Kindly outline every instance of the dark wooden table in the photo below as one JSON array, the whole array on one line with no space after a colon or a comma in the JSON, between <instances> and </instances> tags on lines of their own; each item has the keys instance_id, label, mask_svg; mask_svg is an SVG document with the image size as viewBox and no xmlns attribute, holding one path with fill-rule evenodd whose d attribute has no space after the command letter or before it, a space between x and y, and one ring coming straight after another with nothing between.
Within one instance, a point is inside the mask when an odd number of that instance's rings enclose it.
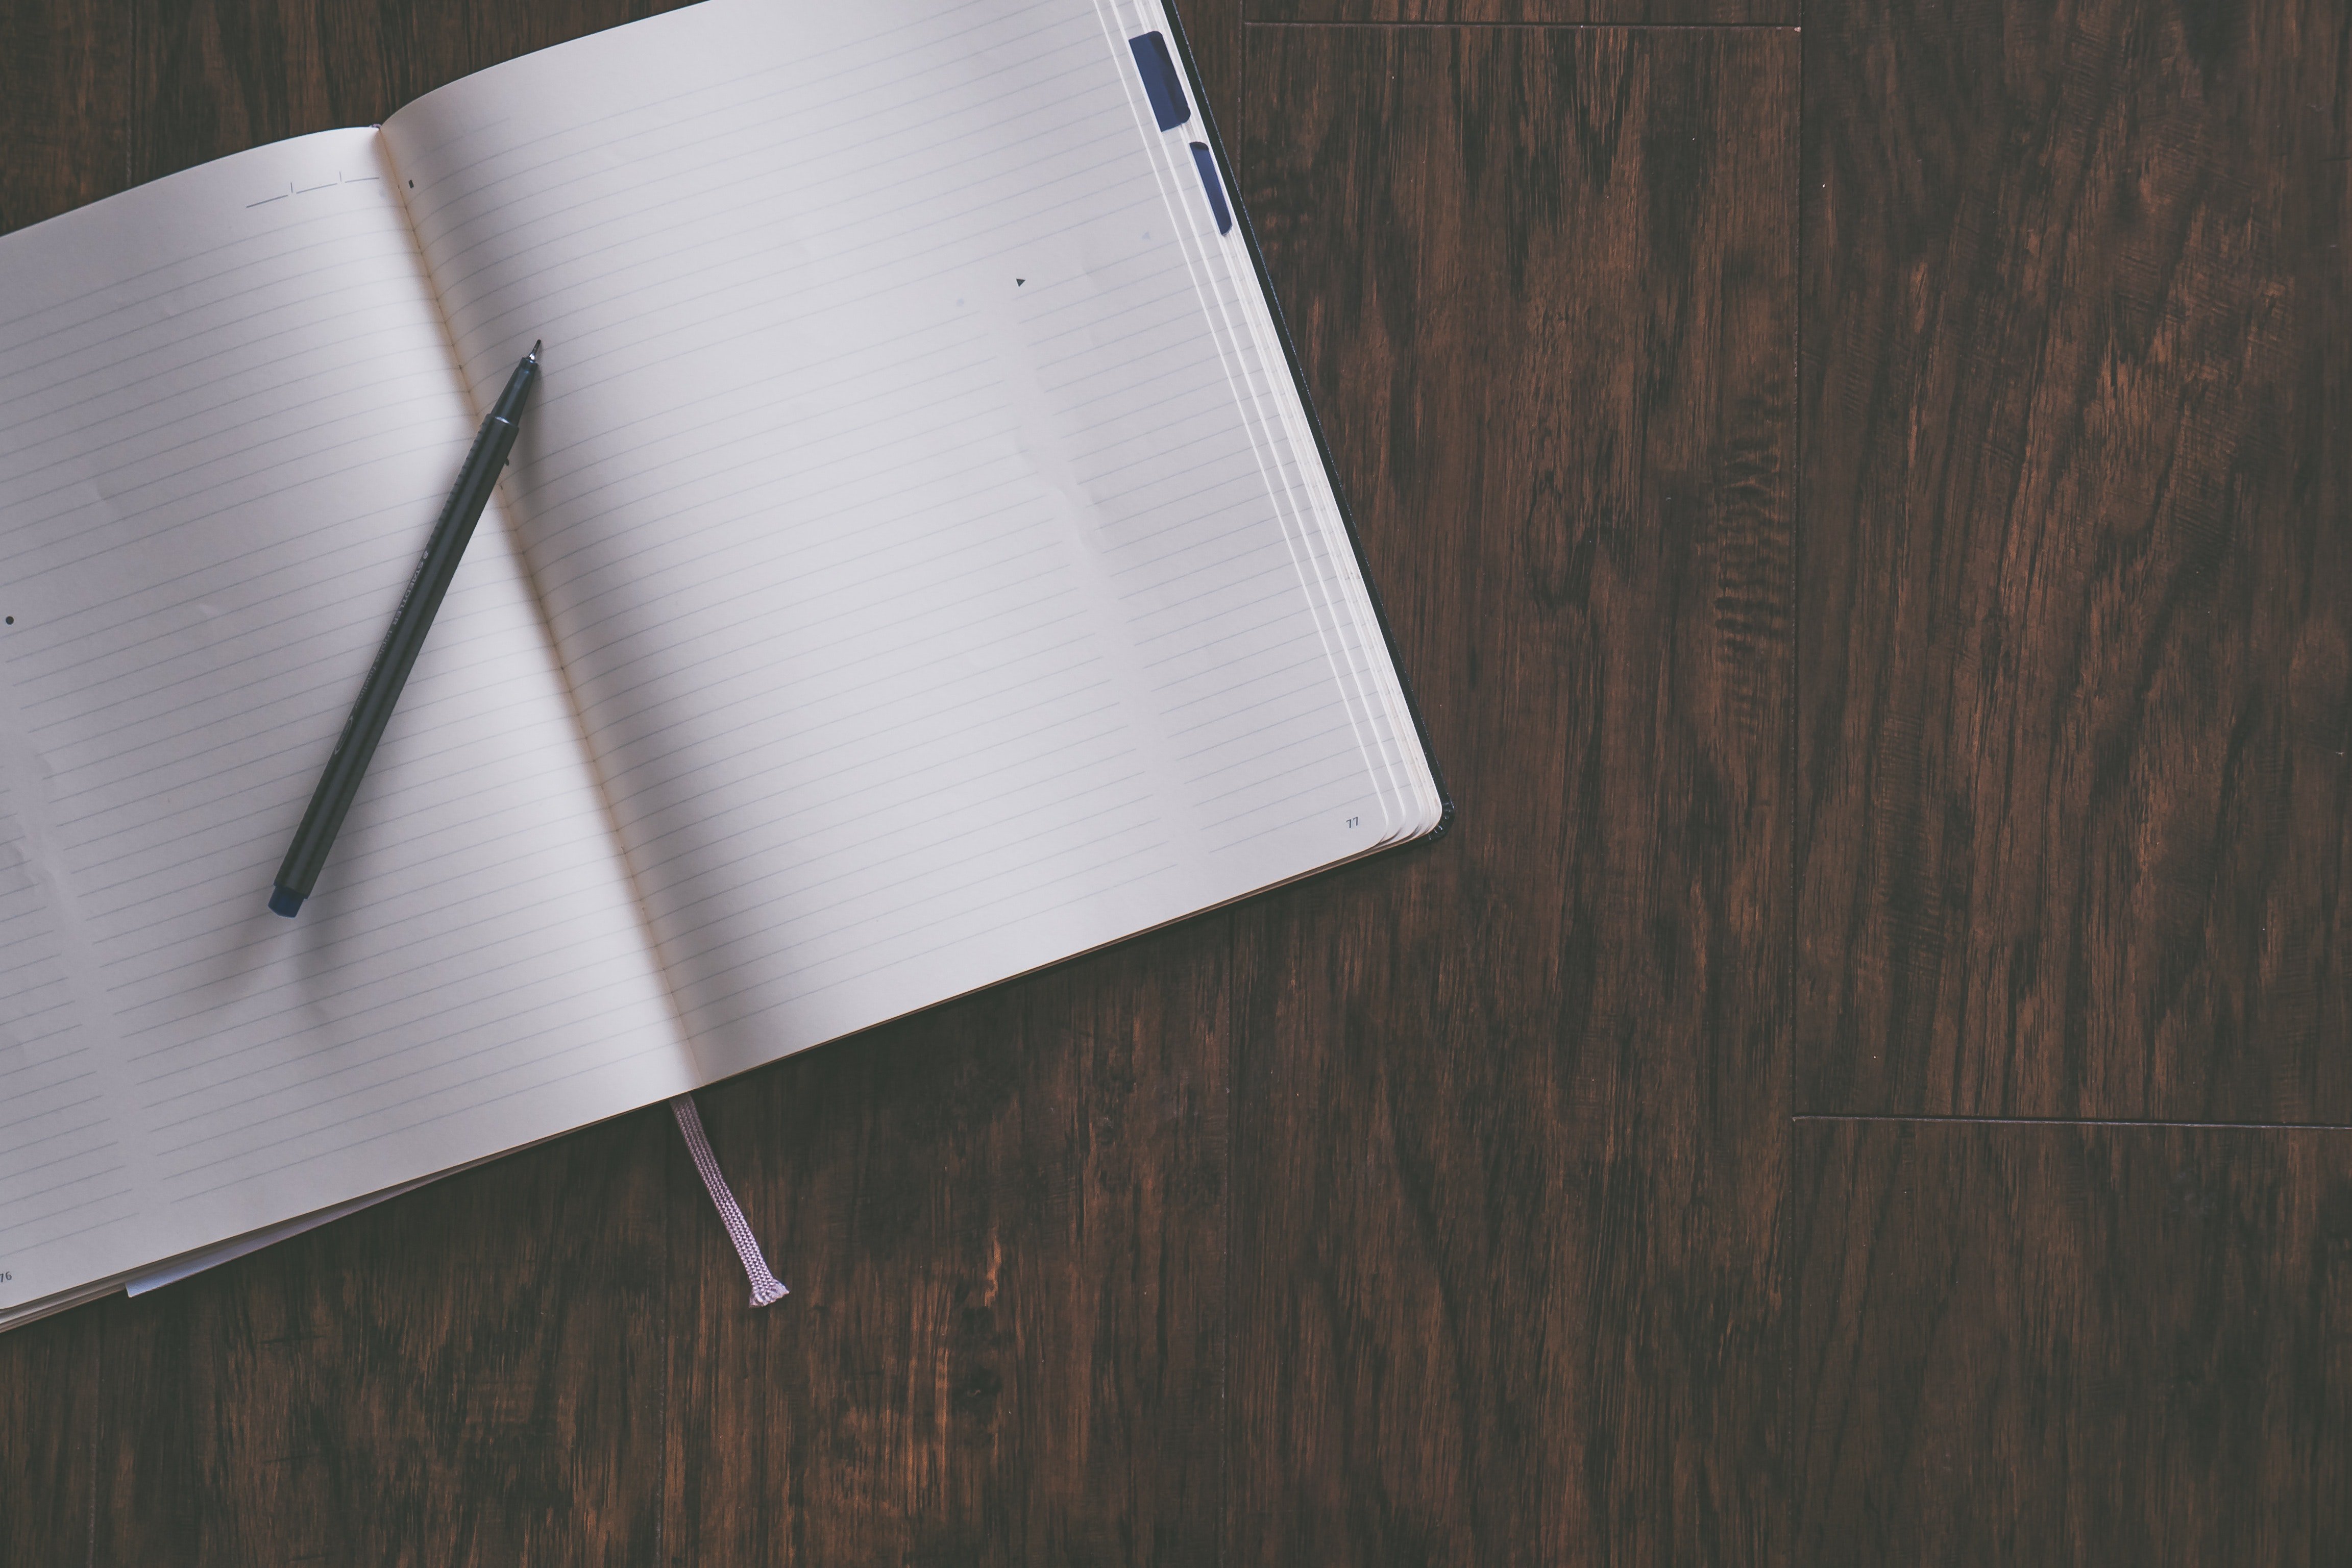
<instances>
[{"instance_id":1,"label":"dark wooden table","mask_svg":"<svg viewBox=\"0 0 2352 1568\"><path fill-rule=\"evenodd\" d=\"M662 1110L582 1132L137 1301L117 1299L0 1337L0 1559L12 1565L349 1563L2305 1564L2352 1554L2352 11L2320 0L1197 0L1192 30L1462 817L1454 834L743 1078L702 1097L714 1138L795 1295L757 1312ZM0 0L0 226L15 226L254 142L373 120L451 77L637 14L628 0Z\"/></svg>"}]
</instances>

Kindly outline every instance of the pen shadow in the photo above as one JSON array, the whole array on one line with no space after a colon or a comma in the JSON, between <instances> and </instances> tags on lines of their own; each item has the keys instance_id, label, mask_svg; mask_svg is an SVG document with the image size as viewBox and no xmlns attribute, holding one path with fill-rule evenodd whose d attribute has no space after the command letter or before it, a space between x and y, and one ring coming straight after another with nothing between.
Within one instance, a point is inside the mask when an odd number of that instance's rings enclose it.
<instances>
[{"instance_id":1,"label":"pen shadow","mask_svg":"<svg viewBox=\"0 0 2352 1568\"><path fill-rule=\"evenodd\" d=\"M290 919L268 909L266 893L256 895L251 911L236 923L232 940L199 963L195 991L203 1011L232 1009L265 991L289 991L307 1026L335 1023L339 1017L325 1008L323 984L339 966L338 953L350 916L333 908L307 908Z\"/></svg>"}]
</instances>

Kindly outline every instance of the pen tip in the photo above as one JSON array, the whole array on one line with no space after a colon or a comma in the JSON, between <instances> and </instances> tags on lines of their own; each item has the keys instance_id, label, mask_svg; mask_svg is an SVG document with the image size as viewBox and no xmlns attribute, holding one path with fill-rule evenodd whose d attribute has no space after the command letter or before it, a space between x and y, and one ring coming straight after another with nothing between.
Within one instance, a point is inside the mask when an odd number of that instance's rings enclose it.
<instances>
[{"instance_id":1,"label":"pen tip","mask_svg":"<svg viewBox=\"0 0 2352 1568\"><path fill-rule=\"evenodd\" d=\"M540 353L542 340L535 340L531 350L527 357L535 361Z\"/></svg>"}]
</instances>

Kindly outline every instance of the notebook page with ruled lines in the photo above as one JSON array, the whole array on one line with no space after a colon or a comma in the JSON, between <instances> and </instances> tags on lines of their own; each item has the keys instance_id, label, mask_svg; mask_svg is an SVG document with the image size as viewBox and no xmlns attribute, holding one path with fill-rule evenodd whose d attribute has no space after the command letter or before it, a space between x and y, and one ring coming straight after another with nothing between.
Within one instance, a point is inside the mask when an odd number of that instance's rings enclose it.
<instances>
[{"instance_id":1,"label":"notebook page with ruled lines","mask_svg":"<svg viewBox=\"0 0 2352 1568\"><path fill-rule=\"evenodd\" d=\"M486 514L310 904L292 921L264 908L275 871L476 428L473 413L373 131L307 136L207 164L0 239L0 1307L1 1310L528 1142L672 1093L686 1081L677 1036L554 658L498 508Z\"/></svg>"},{"instance_id":2,"label":"notebook page with ruled lines","mask_svg":"<svg viewBox=\"0 0 2352 1568\"><path fill-rule=\"evenodd\" d=\"M1163 135L1138 84L1127 37L1145 14L1078 0L901 0L854 6L713 1L484 71L402 110L384 136L467 376L484 395L519 336L547 340L542 397L515 454L515 520L673 989L705 1072L719 1076L1343 859L1435 824L1434 795L1240 236L1222 233L1181 128Z\"/></svg>"}]
</instances>

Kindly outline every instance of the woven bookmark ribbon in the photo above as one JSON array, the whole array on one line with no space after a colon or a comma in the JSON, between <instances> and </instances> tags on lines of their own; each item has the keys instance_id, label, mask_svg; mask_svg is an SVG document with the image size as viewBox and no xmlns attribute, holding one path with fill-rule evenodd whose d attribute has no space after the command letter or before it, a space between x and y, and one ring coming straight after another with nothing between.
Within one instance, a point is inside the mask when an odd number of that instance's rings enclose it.
<instances>
[{"instance_id":1,"label":"woven bookmark ribbon","mask_svg":"<svg viewBox=\"0 0 2352 1568\"><path fill-rule=\"evenodd\" d=\"M676 1097L669 1103L695 1165L741 1261L752 1289L751 1306L764 1307L790 1292L772 1274L738 1203L725 1179L706 1134L696 1103L690 1095Z\"/></svg>"}]
</instances>

